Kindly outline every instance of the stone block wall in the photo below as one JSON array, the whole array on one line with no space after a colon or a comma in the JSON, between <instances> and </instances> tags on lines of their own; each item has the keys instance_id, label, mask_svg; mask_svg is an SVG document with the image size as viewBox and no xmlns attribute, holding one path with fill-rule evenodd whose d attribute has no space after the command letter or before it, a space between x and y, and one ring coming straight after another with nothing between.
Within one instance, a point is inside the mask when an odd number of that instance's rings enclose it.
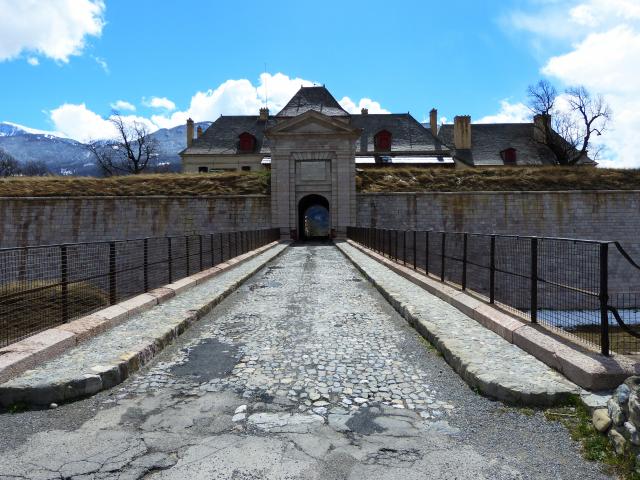
<instances>
[{"instance_id":1,"label":"stone block wall","mask_svg":"<svg viewBox=\"0 0 640 480\"><path fill-rule=\"evenodd\" d=\"M260 195L244 195L240 196L190 197L77 197L55 198L0 198L0 248L21 246L168 236L271 227L270 197Z\"/></svg>"}]
</instances>

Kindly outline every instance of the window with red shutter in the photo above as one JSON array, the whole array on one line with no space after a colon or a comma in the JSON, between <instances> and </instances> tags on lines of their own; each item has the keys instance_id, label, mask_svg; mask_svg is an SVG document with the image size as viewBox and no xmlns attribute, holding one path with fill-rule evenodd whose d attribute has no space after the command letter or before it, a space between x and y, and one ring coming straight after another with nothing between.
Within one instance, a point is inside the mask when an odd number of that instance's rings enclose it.
<instances>
[{"instance_id":1,"label":"window with red shutter","mask_svg":"<svg viewBox=\"0 0 640 480\"><path fill-rule=\"evenodd\" d=\"M386 130L381 130L375 135L374 140L374 146L376 151L390 151L392 142L392 136L390 132Z\"/></svg>"},{"instance_id":2,"label":"window with red shutter","mask_svg":"<svg viewBox=\"0 0 640 480\"><path fill-rule=\"evenodd\" d=\"M505 165L513 165L517 163L517 151L513 148L509 148L502 151L501 154L503 160Z\"/></svg>"},{"instance_id":3,"label":"window with red shutter","mask_svg":"<svg viewBox=\"0 0 640 480\"><path fill-rule=\"evenodd\" d=\"M254 151L255 147L256 140L254 136L247 132L245 132L239 135L239 151L243 153L249 153Z\"/></svg>"}]
</instances>

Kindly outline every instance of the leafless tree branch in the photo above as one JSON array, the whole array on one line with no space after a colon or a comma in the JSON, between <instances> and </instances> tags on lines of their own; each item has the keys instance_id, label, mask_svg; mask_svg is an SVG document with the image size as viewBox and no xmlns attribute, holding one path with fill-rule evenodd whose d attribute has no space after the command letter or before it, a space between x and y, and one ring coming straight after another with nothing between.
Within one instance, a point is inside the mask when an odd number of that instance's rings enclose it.
<instances>
[{"instance_id":1,"label":"leafless tree branch","mask_svg":"<svg viewBox=\"0 0 640 480\"><path fill-rule=\"evenodd\" d=\"M555 87L546 80L542 80L535 85L529 87L529 105L537 119L535 126L538 141L548 147L554 155L558 165L573 165L588 158L596 159L600 149L591 150L593 134L600 135L605 131L612 116L610 108L606 103L602 96L593 97L586 88L581 86L568 88L564 93L563 100L567 102L568 108L558 108L559 95Z\"/></svg>"},{"instance_id":2,"label":"leafless tree branch","mask_svg":"<svg viewBox=\"0 0 640 480\"><path fill-rule=\"evenodd\" d=\"M93 156L97 165L105 176L133 174L139 174L153 165L157 156L157 143L145 125L136 121L128 123L115 111L110 120L117 132L117 138L107 141L89 141L87 147Z\"/></svg>"}]
</instances>

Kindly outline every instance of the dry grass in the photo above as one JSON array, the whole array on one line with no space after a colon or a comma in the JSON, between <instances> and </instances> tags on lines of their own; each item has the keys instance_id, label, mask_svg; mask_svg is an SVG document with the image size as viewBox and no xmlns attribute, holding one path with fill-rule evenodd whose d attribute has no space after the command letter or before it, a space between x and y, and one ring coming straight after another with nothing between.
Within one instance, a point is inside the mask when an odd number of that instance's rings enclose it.
<instances>
[{"instance_id":1,"label":"dry grass","mask_svg":"<svg viewBox=\"0 0 640 480\"><path fill-rule=\"evenodd\" d=\"M366 169L358 173L357 182L358 190L364 192L448 192L471 191L535 191L580 190L623 190L640 189L640 170L601 169L581 167L502 167L497 168L451 169L404 168L384 169L386 168Z\"/></svg>"},{"instance_id":2,"label":"dry grass","mask_svg":"<svg viewBox=\"0 0 640 480\"><path fill-rule=\"evenodd\" d=\"M106 178L80 177L16 177L0 179L0 197L84 196L144 196L159 195L182 196L201 196L231 194L267 194L269 190L269 171L265 172L229 172L214 174L157 174L122 176Z\"/></svg>"},{"instance_id":3,"label":"dry grass","mask_svg":"<svg viewBox=\"0 0 640 480\"><path fill-rule=\"evenodd\" d=\"M46 329L63 323L63 295L62 286L53 280L39 280L26 282L13 282L0 285L0 329L3 333L0 337L0 346L7 343L11 343ZM108 296L104 291L88 283L79 282L69 284L67 292L68 297L68 313L69 319L73 319L109 305Z\"/></svg>"},{"instance_id":4,"label":"dry grass","mask_svg":"<svg viewBox=\"0 0 640 480\"><path fill-rule=\"evenodd\" d=\"M514 167L496 168L454 169L402 168L376 168L359 171L356 179L358 191L365 192L446 192L469 191L533 191L556 190L623 190L640 189L640 170L624 170L571 167ZM106 178L76 177L16 177L0 180L0 197L87 196L140 196L159 195L182 196L201 196L231 194L268 194L270 187L270 171L256 172L230 172L214 174L163 174L128 176Z\"/></svg>"}]
</instances>

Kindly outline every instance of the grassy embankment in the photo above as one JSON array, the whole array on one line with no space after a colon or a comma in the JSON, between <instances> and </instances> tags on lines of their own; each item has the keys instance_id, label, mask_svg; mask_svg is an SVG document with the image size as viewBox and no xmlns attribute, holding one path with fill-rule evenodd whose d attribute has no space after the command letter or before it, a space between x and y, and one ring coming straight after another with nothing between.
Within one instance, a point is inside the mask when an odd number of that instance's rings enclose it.
<instances>
[{"instance_id":1,"label":"grassy embankment","mask_svg":"<svg viewBox=\"0 0 640 480\"><path fill-rule=\"evenodd\" d=\"M623 190L640 189L640 170L625 170L567 167L544 167L530 168L519 167L515 168L437 169L414 168L366 169L358 172L356 181L359 192L459 192L482 191L547 191L570 190ZM258 172L231 172L215 174L162 174L114 177L101 179L86 177L16 177L0 180L0 196L19 197L36 196L137 196L155 195L200 196L230 194L268 194L270 185L270 171Z\"/></svg>"}]
</instances>

